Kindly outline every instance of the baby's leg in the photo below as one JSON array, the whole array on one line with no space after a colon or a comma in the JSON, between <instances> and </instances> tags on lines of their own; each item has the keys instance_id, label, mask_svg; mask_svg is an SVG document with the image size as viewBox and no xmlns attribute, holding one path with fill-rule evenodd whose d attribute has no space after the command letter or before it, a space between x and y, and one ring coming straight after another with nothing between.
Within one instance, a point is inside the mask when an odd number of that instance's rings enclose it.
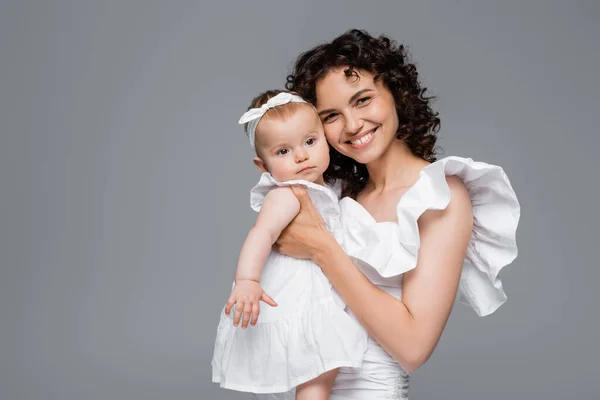
<instances>
[{"instance_id":1,"label":"baby's leg","mask_svg":"<svg viewBox=\"0 0 600 400\"><path fill-rule=\"evenodd\" d=\"M334 381L339 371L339 368L326 372L316 378L300 385L296 389L296 400L328 400L330 392L333 386Z\"/></svg>"}]
</instances>

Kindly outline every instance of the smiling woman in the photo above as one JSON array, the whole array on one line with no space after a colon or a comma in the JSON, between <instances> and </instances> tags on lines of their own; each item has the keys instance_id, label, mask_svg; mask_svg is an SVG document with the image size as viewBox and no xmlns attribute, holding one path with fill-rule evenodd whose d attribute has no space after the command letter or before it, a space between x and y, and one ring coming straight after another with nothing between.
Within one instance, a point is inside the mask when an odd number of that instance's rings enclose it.
<instances>
[{"instance_id":1,"label":"smiling woman","mask_svg":"<svg viewBox=\"0 0 600 400\"><path fill-rule=\"evenodd\" d=\"M394 99L389 89L379 80L375 81L373 74L367 71L355 70L349 79L345 72L345 68L339 67L330 71L319 83L317 90L317 108L325 127L326 136L329 143L335 147L337 151L361 164L368 164L373 160L397 138L398 115L395 111ZM327 96L337 90L336 96Z\"/></svg>"},{"instance_id":2,"label":"smiling woman","mask_svg":"<svg viewBox=\"0 0 600 400\"><path fill-rule=\"evenodd\" d=\"M404 48L385 36L374 37L363 31L352 30L299 56L286 85L315 106L323 123L325 135L330 145L330 165L324 175L326 183L341 185L340 211L342 218L344 249L327 230L304 189L293 189L300 203L300 212L282 233L275 244L280 252L291 257L311 259L318 265L347 305L347 313L369 332L368 345L361 368L341 368L331 391L331 399L404 399L408 397L409 375L427 361L439 341L457 294L481 316L494 312L506 299L498 274L503 267L513 261L517 254L515 236L520 214L519 204L508 179L500 167L452 156L436 161L434 149L440 121L419 81L415 66L408 61ZM293 391L267 397L271 399L293 399Z\"/></svg>"},{"instance_id":3,"label":"smiling woman","mask_svg":"<svg viewBox=\"0 0 600 400\"><path fill-rule=\"evenodd\" d=\"M404 46L396 43L386 36L374 37L363 31L352 30L327 43L318 46L298 56L293 73L287 77L287 88L297 92L308 101L315 105L324 124L328 140L334 148L330 151L331 164L324 177L329 181L340 180L343 186L343 195L356 196L366 186L368 175L365 158L355 159L344 151L344 147L336 148L343 127L347 141L361 139L361 134L369 133L364 129L374 129L378 125L392 130L395 138L401 141L414 155L428 162L436 162L435 145L440 125L438 114L431 107L432 96L426 95L427 89L421 85L415 65L409 62ZM370 114L362 118L364 111ZM343 91L336 94L335 90Z\"/></svg>"}]
</instances>

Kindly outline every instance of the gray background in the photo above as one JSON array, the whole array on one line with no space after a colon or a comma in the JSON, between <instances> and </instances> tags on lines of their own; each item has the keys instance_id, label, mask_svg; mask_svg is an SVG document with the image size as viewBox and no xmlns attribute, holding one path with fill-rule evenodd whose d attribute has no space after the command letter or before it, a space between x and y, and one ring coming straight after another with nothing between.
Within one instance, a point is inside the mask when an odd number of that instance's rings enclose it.
<instances>
[{"instance_id":1,"label":"gray background","mask_svg":"<svg viewBox=\"0 0 600 400\"><path fill-rule=\"evenodd\" d=\"M518 237L520 256L501 275L510 300L492 316L480 319L470 309L457 304L440 343L429 362L412 377L411 399L593 399L599 372L597 288L600 277L597 259L598 200L597 153L598 147L600 5L594 1L296 1L203 3L199 1L1 1L0 13L0 400L174 399L242 399L247 397L210 384L210 362L218 315L226 299L239 248L256 215L249 209L248 191L260 176L251 163L252 152L236 120L254 95L265 89L281 87L298 53L354 27L387 34L409 46L424 83L438 98L436 105L442 117L441 143L446 155L460 155L504 166L523 205Z\"/></svg>"}]
</instances>

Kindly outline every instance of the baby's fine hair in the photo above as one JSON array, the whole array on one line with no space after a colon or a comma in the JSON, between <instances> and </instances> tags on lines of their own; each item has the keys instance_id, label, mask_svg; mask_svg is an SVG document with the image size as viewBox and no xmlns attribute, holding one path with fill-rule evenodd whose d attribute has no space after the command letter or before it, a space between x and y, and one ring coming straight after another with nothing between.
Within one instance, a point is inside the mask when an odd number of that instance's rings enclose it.
<instances>
[{"instance_id":1,"label":"baby's fine hair","mask_svg":"<svg viewBox=\"0 0 600 400\"><path fill-rule=\"evenodd\" d=\"M267 110L261 119L280 118L285 118L290 116L304 104L307 103L290 102ZM297 95L297 92L286 90L268 90L256 96L252 101L250 105L247 109L247 111L253 108L259 108L268 102L272 98L281 93L288 93ZM247 122L244 126L244 132L248 133L247 127L249 126Z\"/></svg>"}]
</instances>

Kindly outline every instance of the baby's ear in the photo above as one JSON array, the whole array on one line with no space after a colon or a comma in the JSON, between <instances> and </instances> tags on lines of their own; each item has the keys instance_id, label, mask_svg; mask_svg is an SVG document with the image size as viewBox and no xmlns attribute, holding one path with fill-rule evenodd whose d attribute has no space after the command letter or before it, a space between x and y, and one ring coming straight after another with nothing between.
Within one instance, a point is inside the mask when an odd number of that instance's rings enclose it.
<instances>
[{"instance_id":1,"label":"baby's ear","mask_svg":"<svg viewBox=\"0 0 600 400\"><path fill-rule=\"evenodd\" d=\"M258 169L262 172L268 172L266 165L262 159L258 157L254 157L253 162Z\"/></svg>"}]
</instances>

